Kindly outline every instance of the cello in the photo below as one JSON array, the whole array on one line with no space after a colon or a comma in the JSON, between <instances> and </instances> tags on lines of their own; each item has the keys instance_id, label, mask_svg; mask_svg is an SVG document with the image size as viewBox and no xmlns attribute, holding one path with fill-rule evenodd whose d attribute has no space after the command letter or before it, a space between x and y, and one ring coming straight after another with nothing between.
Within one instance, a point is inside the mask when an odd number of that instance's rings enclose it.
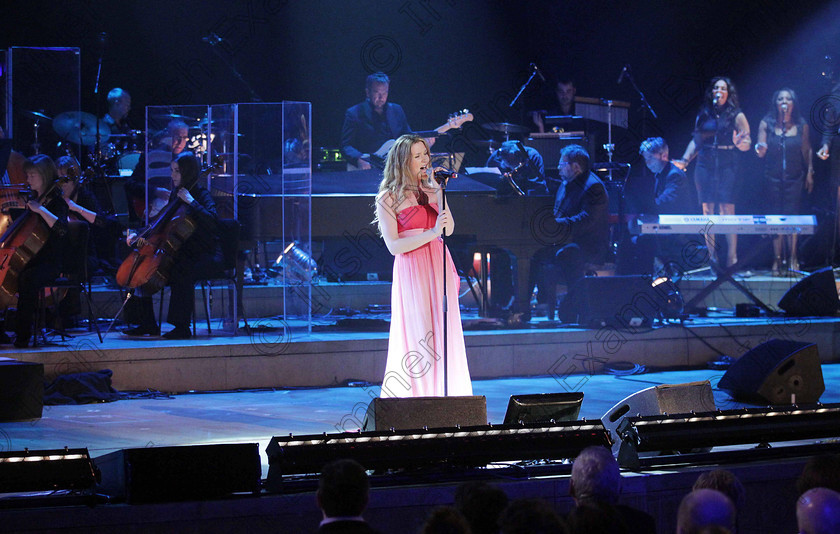
<instances>
[{"instance_id":1,"label":"cello","mask_svg":"<svg viewBox=\"0 0 840 534\"><path fill-rule=\"evenodd\" d=\"M38 213L28 211L13 221L0 239L0 307L6 308L17 304L18 282L20 274L45 245L50 233L50 227ZM36 199L45 205L62 192L56 180L42 195Z\"/></svg>"},{"instance_id":2,"label":"cello","mask_svg":"<svg viewBox=\"0 0 840 534\"><path fill-rule=\"evenodd\" d=\"M178 251L194 232L197 226L196 221L186 213L188 206L176 195L180 187L174 189L172 199L159 215L156 220L134 238L131 245L136 247L122 263L116 272L116 281L120 286L132 289L140 287L144 294L152 294L163 288L167 283L171 267Z\"/></svg>"}]
</instances>

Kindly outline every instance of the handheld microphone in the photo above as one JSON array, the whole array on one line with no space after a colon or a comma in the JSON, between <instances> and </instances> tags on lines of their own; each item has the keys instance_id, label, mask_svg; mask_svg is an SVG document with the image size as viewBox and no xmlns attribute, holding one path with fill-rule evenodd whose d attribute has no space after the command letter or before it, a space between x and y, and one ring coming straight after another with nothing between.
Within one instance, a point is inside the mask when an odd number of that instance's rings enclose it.
<instances>
[{"instance_id":1,"label":"handheld microphone","mask_svg":"<svg viewBox=\"0 0 840 534\"><path fill-rule=\"evenodd\" d=\"M447 180L451 178L457 178L458 174L453 171L444 169L438 169L433 171L433 176L436 181L440 184Z\"/></svg>"},{"instance_id":2,"label":"handheld microphone","mask_svg":"<svg viewBox=\"0 0 840 534\"><path fill-rule=\"evenodd\" d=\"M783 112L787 112L788 108L788 107L787 103L783 103L781 106L781 108Z\"/></svg>"},{"instance_id":3,"label":"handheld microphone","mask_svg":"<svg viewBox=\"0 0 840 534\"><path fill-rule=\"evenodd\" d=\"M621 84L628 70L629 65L625 64L621 71L617 81L617 84Z\"/></svg>"},{"instance_id":4,"label":"handheld microphone","mask_svg":"<svg viewBox=\"0 0 840 534\"><path fill-rule=\"evenodd\" d=\"M713 104L714 106L718 106L720 98L720 96L719 95L715 95L713 100Z\"/></svg>"},{"instance_id":5,"label":"handheld microphone","mask_svg":"<svg viewBox=\"0 0 840 534\"><path fill-rule=\"evenodd\" d=\"M530 66L532 69L539 77L542 82L546 82L545 78L536 64L532 62L531 64L530 62Z\"/></svg>"}]
</instances>

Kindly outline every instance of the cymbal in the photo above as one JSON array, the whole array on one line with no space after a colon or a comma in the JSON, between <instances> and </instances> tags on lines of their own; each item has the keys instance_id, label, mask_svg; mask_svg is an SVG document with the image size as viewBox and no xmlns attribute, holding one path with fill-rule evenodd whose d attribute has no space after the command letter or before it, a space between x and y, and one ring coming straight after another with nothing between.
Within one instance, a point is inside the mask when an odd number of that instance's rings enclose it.
<instances>
[{"instance_id":1,"label":"cymbal","mask_svg":"<svg viewBox=\"0 0 840 534\"><path fill-rule=\"evenodd\" d=\"M525 133L529 131L529 129L523 126L505 122L499 123L485 123L481 125L484 128L497 131L508 133Z\"/></svg>"},{"instance_id":2,"label":"cymbal","mask_svg":"<svg viewBox=\"0 0 840 534\"><path fill-rule=\"evenodd\" d=\"M43 112L26 110L21 110L22 112L23 113L31 116L36 118L37 119L41 119L52 120L52 118L44 114Z\"/></svg>"},{"instance_id":3,"label":"cymbal","mask_svg":"<svg viewBox=\"0 0 840 534\"><path fill-rule=\"evenodd\" d=\"M164 114L153 115L153 119L160 120L176 120L174 119L185 121L191 121L195 120L191 117L186 116L172 113L168 113Z\"/></svg>"},{"instance_id":4,"label":"cymbal","mask_svg":"<svg viewBox=\"0 0 840 534\"><path fill-rule=\"evenodd\" d=\"M53 120L53 128L57 134L65 140L73 143L85 145L91 145L96 142L97 124L97 120L95 116L90 113L70 111L56 116ZM99 127L100 142L104 142L109 138L111 133L108 124L100 120Z\"/></svg>"}]
</instances>

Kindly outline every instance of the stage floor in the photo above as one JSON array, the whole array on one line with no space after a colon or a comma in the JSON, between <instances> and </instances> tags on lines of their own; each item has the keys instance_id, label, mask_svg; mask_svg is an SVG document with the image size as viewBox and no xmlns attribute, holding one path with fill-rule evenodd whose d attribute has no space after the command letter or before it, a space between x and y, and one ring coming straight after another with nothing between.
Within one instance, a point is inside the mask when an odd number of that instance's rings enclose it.
<instances>
[{"instance_id":1,"label":"stage floor","mask_svg":"<svg viewBox=\"0 0 840 534\"><path fill-rule=\"evenodd\" d=\"M45 406L42 418L33 422L0 423L0 450L75 448L88 448L93 458L119 449L184 445L236 443L259 443L264 478L267 472L266 446L273 435L332 433L342 430L354 430L371 398L378 395L379 386L361 383L354 386L194 393L174 395L152 394L133 394L124 400L102 404ZM652 386L708 380L715 386L724 372L711 370L687 370L648 373L621 377L603 374L577 376L576 391L585 392L580 418L598 419L616 403L635 392ZM473 380L474 394L486 396L489 423L502 423L510 395L569 391L568 385L548 376L538 377ZM840 403L840 364L823 364L826 390L821 399L823 403ZM714 390L715 403L720 410L743 406L721 391Z\"/></svg>"}]
</instances>

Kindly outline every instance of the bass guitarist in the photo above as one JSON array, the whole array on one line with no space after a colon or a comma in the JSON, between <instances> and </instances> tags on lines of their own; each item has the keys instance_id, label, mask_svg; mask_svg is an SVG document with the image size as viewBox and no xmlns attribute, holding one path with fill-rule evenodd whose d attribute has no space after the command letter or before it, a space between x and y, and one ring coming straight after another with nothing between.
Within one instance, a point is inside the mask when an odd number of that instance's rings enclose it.
<instances>
[{"instance_id":1,"label":"bass guitarist","mask_svg":"<svg viewBox=\"0 0 840 534\"><path fill-rule=\"evenodd\" d=\"M365 90L366 100L346 110L341 139L341 150L347 162L358 170L370 169L369 155L374 153L387 141L411 132L404 110L400 105L388 102L390 79L385 73L379 72L367 76ZM433 144L434 139L429 139L429 145Z\"/></svg>"}]
</instances>

